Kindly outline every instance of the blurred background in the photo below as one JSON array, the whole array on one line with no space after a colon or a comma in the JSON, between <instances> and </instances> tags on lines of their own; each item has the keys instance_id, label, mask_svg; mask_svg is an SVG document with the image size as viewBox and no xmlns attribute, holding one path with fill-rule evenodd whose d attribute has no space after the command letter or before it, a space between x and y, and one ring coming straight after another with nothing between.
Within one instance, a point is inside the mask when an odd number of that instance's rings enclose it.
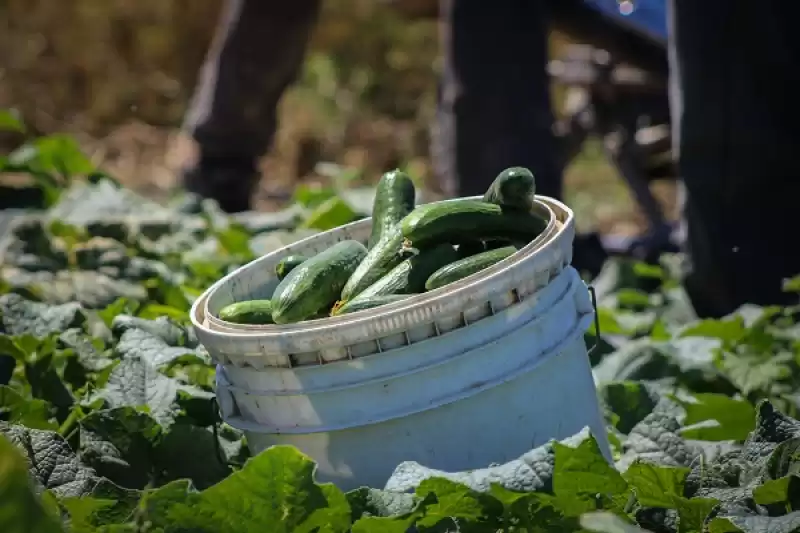
<instances>
[{"instance_id":1,"label":"blurred background","mask_svg":"<svg viewBox=\"0 0 800 533\"><path fill-rule=\"evenodd\" d=\"M36 135L63 131L76 137L91 159L127 186L156 199L166 198L176 187L176 171L192 154L193 144L179 132L180 125L217 22L222 0L69 0L1 0L0 5L0 108L16 108ZM301 77L282 99L278 136L262 166L271 181L262 183L258 206L264 210L278 207L269 192L290 190L295 184L325 181L315 170L317 163L332 162L362 171L362 180L373 183L386 170L403 165L418 179L432 182L428 148L439 65L438 21L430 17L409 20L376 0L326 0ZM566 170L567 201L577 212L580 226L606 233L633 233L644 224L643 218L629 192L603 154L599 141L591 139ZM675 217L675 186L667 181L651 185L670 219ZM571 41L555 30L551 35L551 55L556 56ZM564 88L554 84L553 103L558 114L564 97ZM0 136L0 151L13 145L15 140Z\"/></svg>"}]
</instances>

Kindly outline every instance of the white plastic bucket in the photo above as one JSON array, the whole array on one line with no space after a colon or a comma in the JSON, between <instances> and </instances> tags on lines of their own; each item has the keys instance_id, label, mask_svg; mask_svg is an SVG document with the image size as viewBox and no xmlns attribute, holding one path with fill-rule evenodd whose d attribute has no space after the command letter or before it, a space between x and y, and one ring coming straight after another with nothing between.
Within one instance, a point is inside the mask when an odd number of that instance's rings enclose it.
<instances>
[{"instance_id":1,"label":"white plastic bucket","mask_svg":"<svg viewBox=\"0 0 800 533\"><path fill-rule=\"evenodd\" d=\"M400 461L413 460L435 469L458 471L509 461L552 438L563 439L589 426L607 454L608 447L583 337L593 318L590 294L575 270L569 267L573 228L572 214L564 205L547 198L541 207L553 214L553 222L545 234L513 257L485 271L438 290L374 310L287 326L237 326L208 316L234 300L265 296L275 287L273 265L285 255L322 249L343 238L367 239L370 221L362 221L306 239L250 263L213 285L194 305L191 312L198 336L218 365L217 397L224 420L246 432L253 453L275 444L292 444L319 462L318 479L347 489L363 485L382 487Z\"/></svg>"}]
</instances>

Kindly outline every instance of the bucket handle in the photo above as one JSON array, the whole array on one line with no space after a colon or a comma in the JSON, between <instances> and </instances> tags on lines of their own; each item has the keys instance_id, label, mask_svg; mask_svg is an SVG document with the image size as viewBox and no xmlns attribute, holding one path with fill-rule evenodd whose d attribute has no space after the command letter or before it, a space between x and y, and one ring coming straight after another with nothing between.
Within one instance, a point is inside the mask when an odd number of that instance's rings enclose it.
<instances>
[{"instance_id":1,"label":"bucket handle","mask_svg":"<svg viewBox=\"0 0 800 533\"><path fill-rule=\"evenodd\" d=\"M597 305L597 300L595 288L591 285L588 285L588 290L590 294L594 315L595 334L593 346L588 349L588 354L591 356L598 346L601 333L600 332L600 326L599 315Z\"/></svg>"}]
</instances>

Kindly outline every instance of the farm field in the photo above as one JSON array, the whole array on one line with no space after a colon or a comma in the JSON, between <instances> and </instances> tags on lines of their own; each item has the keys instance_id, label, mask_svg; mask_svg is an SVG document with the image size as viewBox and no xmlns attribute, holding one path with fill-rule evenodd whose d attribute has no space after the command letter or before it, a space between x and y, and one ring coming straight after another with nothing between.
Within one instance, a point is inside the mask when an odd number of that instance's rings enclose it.
<instances>
[{"instance_id":1,"label":"farm field","mask_svg":"<svg viewBox=\"0 0 800 533\"><path fill-rule=\"evenodd\" d=\"M313 461L290 447L277 447L251 457L242 433L219 420L214 391L215 367L189 324L188 307L209 285L241 264L313 233L327 230L367 214L370 204L369 188L385 170L401 165L423 184L432 182L426 143L436 71L435 22L404 22L370 2L335 0L327 2L302 79L283 100L278 142L264 159L259 211L228 217L211 202L192 201L174 191L174 173L193 149L177 130L216 19L217 2L91 1L55 2L8 0L0 5L0 48L9 59L0 78L0 109L14 107L18 112L0 111L0 186L0 207L36 207L22 215L0 210L0 384L0 461L0 532L74 533L407 532L789 533L800 530L797 447L800 440L800 326L800 276L786 283L786 290L798 294L798 307L746 307L720 320L696 318L678 281L681 255L664 256L656 265L613 259L591 283L598 295L600 329L586 332L591 361L612 449L613 465L605 461L593 436L584 433L542 446L509 463L470 472L442 473L414 463L401 465L386 487L365 487L348 492L315 481ZM609 232L631 231L642 223L620 181L592 143L567 172L568 199L583 226ZM663 186L664 203L674 211L671 187Z\"/></svg>"},{"instance_id":2,"label":"farm field","mask_svg":"<svg viewBox=\"0 0 800 533\"><path fill-rule=\"evenodd\" d=\"M188 324L188 306L207 286L233 268L305 235L352 220L359 211L318 210L333 200L348 206L353 190L298 187L293 206L283 211L226 216L207 201L179 210L150 201L97 172L67 140L34 139L29 157L4 162L35 176L50 207L14 222L5 240L0 273L0 350L8 384L0 387L0 495L10 511L0 512L0 530L33 532L82 531L328 531L332 532L441 531L755 532L796 530L794 445L800 434L798 397L800 335L792 317L798 309L747 307L721 320L697 320L675 278L680 257L664 257L661 265L614 261L592 283L599 295L600 337L594 329L586 334L587 345L599 344L591 358L616 464L608 465L591 434L539 447L516 462L467 473L430 472L423 465L405 464L384 487L363 488L346 493L314 481L312 460L290 447L276 447L250 458L242 434L218 420L213 390L214 367ZM800 277L787 285L787 290L800 292ZM89 180L64 180L72 174L88 174ZM5 127L14 126L14 116L4 114Z\"/></svg>"}]
</instances>

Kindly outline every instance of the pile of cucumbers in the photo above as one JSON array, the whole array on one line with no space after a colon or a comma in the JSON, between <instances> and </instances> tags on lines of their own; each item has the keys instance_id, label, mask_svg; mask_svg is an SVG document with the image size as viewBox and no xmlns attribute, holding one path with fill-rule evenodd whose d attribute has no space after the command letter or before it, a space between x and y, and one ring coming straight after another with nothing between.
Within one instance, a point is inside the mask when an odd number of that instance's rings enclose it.
<instances>
[{"instance_id":1,"label":"pile of cucumbers","mask_svg":"<svg viewBox=\"0 0 800 533\"><path fill-rule=\"evenodd\" d=\"M396 170L384 174L377 187L373 208L371 233L366 247L356 240L345 240L312 257L290 256L277 263L275 270L280 282L270 300L253 300L234 303L222 309L218 318L229 322L243 324L288 324L375 308L410 296L442 287L480 271L512 255L544 231L548 221L534 213L535 181L532 173L523 167L512 167L499 174L481 200L465 199L430 203L415 207L415 188L411 179L403 172Z\"/></svg>"}]
</instances>

